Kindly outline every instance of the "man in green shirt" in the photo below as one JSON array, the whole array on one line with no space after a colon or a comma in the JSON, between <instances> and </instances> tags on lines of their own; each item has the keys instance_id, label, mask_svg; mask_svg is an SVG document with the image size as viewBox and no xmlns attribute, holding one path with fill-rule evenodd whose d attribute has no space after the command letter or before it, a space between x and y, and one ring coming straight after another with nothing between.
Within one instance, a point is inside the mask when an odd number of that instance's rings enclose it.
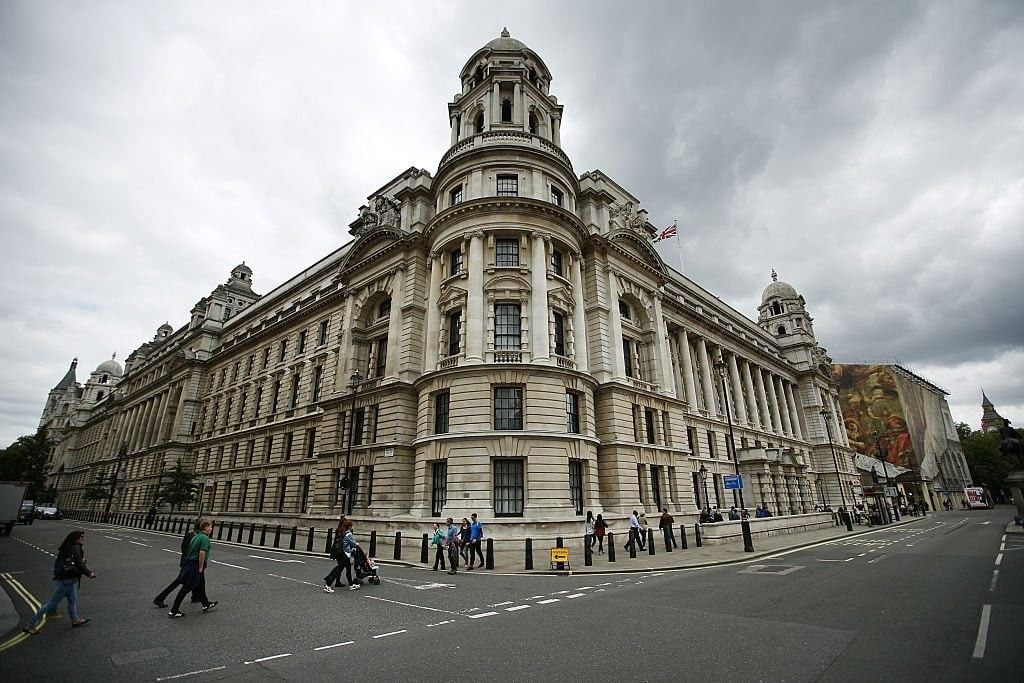
<instances>
[{"instance_id":1,"label":"man in green shirt","mask_svg":"<svg viewBox=\"0 0 1024 683\"><path fill-rule=\"evenodd\" d=\"M209 561L211 546L209 534L212 529L212 521L202 521L199 527L199 531L191 540L188 551L179 576L181 587L168 614L172 618L179 618L185 616L179 608L186 595L194 591L203 597L203 612L208 611L217 605L216 601L208 601L205 597L205 571Z\"/></svg>"}]
</instances>

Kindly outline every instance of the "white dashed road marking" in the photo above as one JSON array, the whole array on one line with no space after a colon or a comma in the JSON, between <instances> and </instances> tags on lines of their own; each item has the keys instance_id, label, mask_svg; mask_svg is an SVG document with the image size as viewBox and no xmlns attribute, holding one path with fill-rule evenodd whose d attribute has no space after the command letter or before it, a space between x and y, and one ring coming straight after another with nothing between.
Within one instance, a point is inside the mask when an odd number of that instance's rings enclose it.
<instances>
[{"instance_id":1,"label":"white dashed road marking","mask_svg":"<svg viewBox=\"0 0 1024 683\"><path fill-rule=\"evenodd\" d=\"M350 645L354 643L354 641L345 641L347 642L342 642L334 644L314 648L314 651L319 651L331 649L344 646Z\"/></svg>"},{"instance_id":2,"label":"white dashed road marking","mask_svg":"<svg viewBox=\"0 0 1024 683\"><path fill-rule=\"evenodd\" d=\"M498 615L497 612L491 611L473 615L468 615L468 617L472 619L476 619L494 616Z\"/></svg>"},{"instance_id":3,"label":"white dashed road marking","mask_svg":"<svg viewBox=\"0 0 1024 683\"><path fill-rule=\"evenodd\" d=\"M227 666L221 666L212 668L194 671L180 674L161 677L156 678L157 683L158 682L182 678L194 675L216 671L224 670Z\"/></svg>"},{"instance_id":4,"label":"white dashed road marking","mask_svg":"<svg viewBox=\"0 0 1024 683\"><path fill-rule=\"evenodd\" d=\"M407 630L403 629L402 630L385 633L372 636L373 639L378 639L395 635L401 634L407 632Z\"/></svg>"},{"instance_id":5,"label":"white dashed road marking","mask_svg":"<svg viewBox=\"0 0 1024 683\"><path fill-rule=\"evenodd\" d=\"M249 661L244 662L244 664L250 664L263 662L286 657L292 656L292 653L286 653L260 658Z\"/></svg>"},{"instance_id":6,"label":"white dashed road marking","mask_svg":"<svg viewBox=\"0 0 1024 683\"><path fill-rule=\"evenodd\" d=\"M238 569L249 571L251 569L244 567L224 562L213 560L211 560L211 563L227 566Z\"/></svg>"},{"instance_id":7,"label":"white dashed road marking","mask_svg":"<svg viewBox=\"0 0 1024 683\"><path fill-rule=\"evenodd\" d=\"M531 606L528 605L520 605L516 606L507 608L506 609L505 611L512 612L527 609Z\"/></svg>"},{"instance_id":8,"label":"white dashed road marking","mask_svg":"<svg viewBox=\"0 0 1024 683\"><path fill-rule=\"evenodd\" d=\"M543 605L557 602L560 600L556 598L552 598L552 599L543 600L538 602L537 604Z\"/></svg>"},{"instance_id":9,"label":"white dashed road marking","mask_svg":"<svg viewBox=\"0 0 1024 683\"><path fill-rule=\"evenodd\" d=\"M991 609L991 605L985 604L983 607L975 646L972 657L976 659L983 659L986 645Z\"/></svg>"}]
</instances>

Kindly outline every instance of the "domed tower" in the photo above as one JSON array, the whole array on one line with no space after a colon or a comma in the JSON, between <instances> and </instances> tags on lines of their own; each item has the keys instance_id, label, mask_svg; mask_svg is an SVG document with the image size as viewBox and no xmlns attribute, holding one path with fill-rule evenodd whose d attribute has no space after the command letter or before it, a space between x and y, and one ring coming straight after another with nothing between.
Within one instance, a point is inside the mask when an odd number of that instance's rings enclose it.
<instances>
[{"instance_id":1,"label":"domed tower","mask_svg":"<svg viewBox=\"0 0 1024 683\"><path fill-rule=\"evenodd\" d=\"M94 403L104 399L112 392L123 375L123 368L116 360L116 353L113 353L111 359L101 362L90 375L86 383L83 399L86 403Z\"/></svg>"},{"instance_id":2,"label":"domed tower","mask_svg":"<svg viewBox=\"0 0 1024 683\"><path fill-rule=\"evenodd\" d=\"M777 272L773 269L771 275L772 281L763 291L761 304L758 308L759 314L758 323L760 327L779 339L779 343L784 346L796 343L813 343L815 339L812 324L813 320L806 310L804 297L798 294L790 284L778 280Z\"/></svg>"}]
</instances>

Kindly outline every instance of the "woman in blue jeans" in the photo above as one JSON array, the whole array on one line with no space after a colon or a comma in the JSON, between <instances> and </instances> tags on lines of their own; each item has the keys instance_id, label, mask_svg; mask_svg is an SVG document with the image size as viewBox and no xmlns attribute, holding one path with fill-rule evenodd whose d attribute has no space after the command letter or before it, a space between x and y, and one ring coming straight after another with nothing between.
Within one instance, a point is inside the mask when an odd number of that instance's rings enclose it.
<instances>
[{"instance_id":1,"label":"woman in blue jeans","mask_svg":"<svg viewBox=\"0 0 1024 683\"><path fill-rule=\"evenodd\" d=\"M84 531L73 531L65 539L58 551L53 567L55 590L47 602L40 607L23 631L34 636L39 633L37 625L46 613L55 612L61 601L67 598L72 627L78 627L88 623L89 619L80 618L77 609L77 592L81 576L95 578L96 574L87 568L84 553Z\"/></svg>"}]
</instances>

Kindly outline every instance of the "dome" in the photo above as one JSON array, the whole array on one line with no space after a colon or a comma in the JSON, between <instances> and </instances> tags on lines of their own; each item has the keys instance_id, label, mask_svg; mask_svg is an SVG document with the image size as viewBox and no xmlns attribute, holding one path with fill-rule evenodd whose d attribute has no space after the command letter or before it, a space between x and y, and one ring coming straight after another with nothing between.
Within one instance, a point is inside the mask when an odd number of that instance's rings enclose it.
<instances>
[{"instance_id":1,"label":"dome","mask_svg":"<svg viewBox=\"0 0 1024 683\"><path fill-rule=\"evenodd\" d=\"M507 29L508 28L504 28L499 37L492 40L487 43L483 48L495 51L520 51L529 49L525 44L518 40L511 37Z\"/></svg>"},{"instance_id":2,"label":"dome","mask_svg":"<svg viewBox=\"0 0 1024 683\"><path fill-rule=\"evenodd\" d=\"M112 358L99 364L93 374L105 374L113 376L120 377L123 375L123 367L112 357Z\"/></svg>"},{"instance_id":3,"label":"dome","mask_svg":"<svg viewBox=\"0 0 1024 683\"><path fill-rule=\"evenodd\" d=\"M795 288L786 282L778 281L777 273L772 269L772 282L763 290L762 297L762 303L772 298L791 299L795 299L799 298Z\"/></svg>"},{"instance_id":4,"label":"dome","mask_svg":"<svg viewBox=\"0 0 1024 683\"><path fill-rule=\"evenodd\" d=\"M251 276L253 271L246 265L244 261L239 265L237 266L231 272L242 272L247 274Z\"/></svg>"}]
</instances>

